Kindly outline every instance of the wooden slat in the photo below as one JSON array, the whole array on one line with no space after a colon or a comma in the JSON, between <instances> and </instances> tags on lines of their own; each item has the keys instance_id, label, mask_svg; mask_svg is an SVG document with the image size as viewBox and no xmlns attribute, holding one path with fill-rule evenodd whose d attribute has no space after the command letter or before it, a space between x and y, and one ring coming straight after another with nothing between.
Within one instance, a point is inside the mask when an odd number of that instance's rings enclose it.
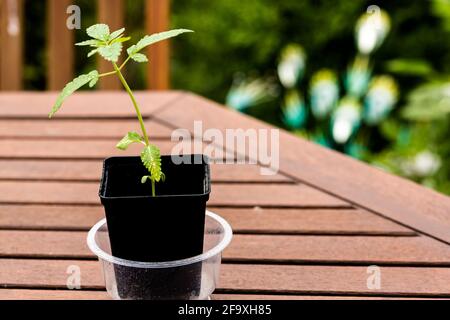
<instances>
[{"instance_id":1,"label":"wooden slat","mask_svg":"<svg viewBox=\"0 0 450 320\"><path fill-rule=\"evenodd\" d=\"M235 233L280 234L321 234L356 235L414 236L414 232L408 229L364 211L343 209L336 210L332 209L269 209L257 208L253 209L233 208L212 208L210 210L222 216L231 224ZM0 205L0 229L11 229L74 230L88 230L98 221L104 217L104 211L102 207L98 206L82 207L78 206L32 205Z\"/></svg>"},{"instance_id":2,"label":"wooden slat","mask_svg":"<svg viewBox=\"0 0 450 320\"><path fill-rule=\"evenodd\" d=\"M378 169L333 151L303 140L282 130L280 130L280 145L281 155L280 164L281 172L317 188L333 194L350 202L402 223L450 244L450 198L406 180L384 172ZM272 126L225 108L203 98L187 93L184 98L161 111L156 115L160 120L165 121L175 127L183 127L193 131L193 120L202 119L204 129L211 128L219 129L223 131L228 128L257 129L266 129ZM178 112L182 107L183 113Z\"/></svg>"},{"instance_id":3,"label":"wooden slat","mask_svg":"<svg viewBox=\"0 0 450 320\"><path fill-rule=\"evenodd\" d=\"M27 139L46 138L56 139L71 138L83 138L102 139L107 138L120 140L128 131L139 131L139 124L137 120L131 119L94 120L90 119L70 120L64 120L57 118L51 120L45 119L23 120L0 120L0 138L23 138ZM146 127L151 138L160 138L170 139L172 130L152 120L145 120Z\"/></svg>"},{"instance_id":4,"label":"wooden slat","mask_svg":"<svg viewBox=\"0 0 450 320\"><path fill-rule=\"evenodd\" d=\"M135 112L131 103L130 99L126 93L118 92L80 92L70 97L65 103L63 107L58 113L56 118L72 117L83 118L120 118L129 117L135 119ZM0 93L0 119L21 118L33 118L48 119L48 114L57 98L58 92L44 93L22 92L18 93ZM166 106L170 103L175 101L181 97L180 92L172 91L170 92L160 92L156 93L136 92L136 98L140 104L141 110L144 116L148 116L157 110Z\"/></svg>"},{"instance_id":5,"label":"wooden slat","mask_svg":"<svg viewBox=\"0 0 450 320\"><path fill-rule=\"evenodd\" d=\"M149 47L148 54L150 62L147 67L148 81L148 88L155 90L164 90L168 89L170 84L169 75L170 62L169 53L169 41L164 41ZM170 0L146 0L146 28L147 34L151 34L168 30L169 26Z\"/></svg>"},{"instance_id":6,"label":"wooden slat","mask_svg":"<svg viewBox=\"0 0 450 320\"><path fill-rule=\"evenodd\" d=\"M66 24L68 16L66 12L68 7L72 4L73 0L48 0L48 28L47 32L48 44L48 58L47 69L48 81L47 86L48 90L60 90L70 81L74 78L74 74L73 70L74 66L74 31L68 29Z\"/></svg>"},{"instance_id":7,"label":"wooden slat","mask_svg":"<svg viewBox=\"0 0 450 320\"><path fill-rule=\"evenodd\" d=\"M450 297L450 268L381 267L381 290L372 290L367 288L367 268L360 266L343 267L327 266L244 265L234 264L230 265L224 264L221 268L221 278L218 289L232 292L293 294L362 295L369 295ZM101 289L105 287L98 262L94 261L64 260L32 260L2 259L0 263L0 286L20 288L66 288L67 274L67 267L74 265L79 266L81 270L81 288Z\"/></svg>"},{"instance_id":8,"label":"wooden slat","mask_svg":"<svg viewBox=\"0 0 450 320\"><path fill-rule=\"evenodd\" d=\"M234 230L243 233L303 234L307 234L374 235L414 235L414 232L399 225L365 211L360 210L342 209L337 210L333 209L280 209L260 208L256 207L251 209L225 208L211 208L212 212L216 212L227 220L232 226ZM2 210L0 206L0 217Z\"/></svg>"},{"instance_id":9,"label":"wooden slat","mask_svg":"<svg viewBox=\"0 0 450 320\"><path fill-rule=\"evenodd\" d=\"M19 289L0 289L0 300L108 300L112 299L108 295L106 291L62 290L41 290ZM361 299L361 297L353 296L318 296L296 295L261 295L249 294L212 294L212 300L330 300L348 300ZM366 297L363 299L388 299L387 297Z\"/></svg>"},{"instance_id":10,"label":"wooden slat","mask_svg":"<svg viewBox=\"0 0 450 320\"><path fill-rule=\"evenodd\" d=\"M98 19L99 23L104 23L109 25L111 32L119 29L125 27L124 22L124 4L123 0L98 0ZM117 77L104 77L99 83L100 89L105 90L118 90L122 89L122 85ZM99 69L100 73L105 73L113 70L112 64L100 57L98 57Z\"/></svg>"},{"instance_id":11,"label":"wooden slat","mask_svg":"<svg viewBox=\"0 0 450 320\"><path fill-rule=\"evenodd\" d=\"M347 203L309 187L285 184L276 185L270 184L243 184L214 184L209 202L210 206L256 206L279 207L350 207ZM98 183L90 183L70 182L63 184L59 182L20 182L0 181L0 203L13 204L74 204L95 205L99 205L98 190Z\"/></svg>"},{"instance_id":12,"label":"wooden slat","mask_svg":"<svg viewBox=\"0 0 450 320\"><path fill-rule=\"evenodd\" d=\"M291 263L302 264L306 263L323 264L369 264L386 265L390 264L401 265L431 265L450 266L450 247L431 239L422 237L375 237L353 236L297 236L253 235L235 235L233 241L224 253L224 261L259 263ZM0 257L17 258L95 258L87 247L86 242L87 232L45 231L9 231L1 230L0 235Z\"/></svg>"},{"instance_id":13,"label":"wooden slat","mask_svg":"<svg viewBox=\"0 0 450 320\"><path fill-rule=\"evenodd\" d=\"M22 89L23 53L23 0L14 0L10 1L6 0L0 0L0 41L1 45L0 56L0 91L13 90L18 90Z\"/></svg>"},{"instance_id":14,"label":"wooden slat","mask_svg":"<svg viewBox=\"0 0 450 320\"><path fill-rule=\"evenodd\" d=\"M47 139L31 140L5 139L0 139L0 158L7 159L47 159L51 158L56 159L97 159L101 160L111 156L134 156L139 155L142 150L141 146L136 144L132 145L125 151L119 150L115 147L118 141L109 139L105 140L94 140L86 141L86 139L54 140ZM175 142L163 140L156 143L161 150L162 154L179 154L179 148L174 149L175 146L182 146L182 154L190 154L195 153L194 144L189 141ZM221 160L226 155L222 155ZM228 155L231 159L233 155Z\"/></svg>"},{"instance_id":15,"label":"wooden slat","mask_svg":"<svg viewBox=\"0 0 450 320\"><path fill-rule=\"evenodd\" d=\"M0 160L0 180L39 180L44 181L48 180L57 181L99 181L103 164L102 160L81 161L53 160L44 160L40 161L30 160ZM211 174L213 182L231 182L236 183L240 182L257 183L291 183L292 181L288 178L279 174L267 176L260 174L260 167L256 165L245 164L241 165L221 165L211 164Z\"/></svg>"}]
</instances>

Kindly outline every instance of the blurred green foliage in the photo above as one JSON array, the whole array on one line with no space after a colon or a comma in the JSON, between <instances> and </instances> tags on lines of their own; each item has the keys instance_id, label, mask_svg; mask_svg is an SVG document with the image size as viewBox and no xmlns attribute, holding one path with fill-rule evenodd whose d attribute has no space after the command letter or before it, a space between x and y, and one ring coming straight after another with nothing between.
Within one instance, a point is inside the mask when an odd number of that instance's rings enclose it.
<instances>
[{"instance_id":1,"label":"blurred green foliage","mask_svg":"<svg viewBox=\"0 0 450 320\"><path fill-rule=\"evenodd\" d=\"M191 28L197 32L192 36L178 39L172 43L172 86L176 89L189 90L223 103L237 74L241 72L255 77L276 77L279 54L288 43L301 43L308 56L304 78L311 79L314 73L323 68L332 70L342 78L355 54L354 25L359 16L371 5L378 5L389 13L392 22L390 34L381 48L373 55L374 67L373 74L392 74L399 85L400 99L389 119L376 128L370 135L369 146L362 145L351 152L359 153L365 160L450 194L450 167L448 161L450 155L448 97L448 77L450 73L450 0L417 1L403 0L389 1L360 0L346 1L302 0L212 0L172 0L171 10L172 28ZM26 32L25 53L25 89L44 90L46 86L45 44L46 15L45 0L25 0ZM126 31L135 38L142 37L144 21L143 12L144 0L126 0ZM280 115L280 101L266 101L260 108L250 109L249 113L278 126L285 126ZM74 0L82 9L82 29L96 22L96 0ZM127 70L127 76L135 89L145 88L145 71L142 66L135 65ZM91 70L95 61L85 59L85 53L77 49L75 67L78 74ZM300 91L307 93L309 84L306 80ZM82 30L76 32L76 40L84 38ZM424 175L424 170L427 165L433 174ZM372 151L369 155L360 153L368 147ZM439 171L434 171L433 164L440 162Z\"/></svg>"}]
</instances>

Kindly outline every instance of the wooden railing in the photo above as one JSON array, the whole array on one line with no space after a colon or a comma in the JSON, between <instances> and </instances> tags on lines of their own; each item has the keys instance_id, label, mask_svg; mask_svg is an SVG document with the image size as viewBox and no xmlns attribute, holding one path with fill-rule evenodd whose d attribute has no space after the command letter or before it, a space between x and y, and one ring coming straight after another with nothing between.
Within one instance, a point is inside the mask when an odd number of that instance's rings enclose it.
<instances>
[{"instance_id":1,"label":"wooden railing","mask_svg":"<svg viewBox=\"0 0 450 320\"><path fill-rule=\"evenodd\" d=\"M68 16L66 12L68 7L73 4L74 0L38 0L47 5L47 90L59 90L74 77L74 31L67 29L66 22ZM25 41L23 29L24 22L24 0L0 0L0 90L21 90L23 86L23 45ZM148 49L148 54L151 61L147 70L147 89L163 90L169 88L169 42L163 42ZM146 22L145 27L148 34L167 30L169 26L169 17L170 7L169 0L146 0L145 5ZM124 26L125 0L97 0L98 10L98 21L109 24L113 30ZM112 77L101 82L100 88L106 90L120 89L120 83ZM98 58L98 67L100 71L109 71L111 67Z\"/></svg>"}]
</instances>

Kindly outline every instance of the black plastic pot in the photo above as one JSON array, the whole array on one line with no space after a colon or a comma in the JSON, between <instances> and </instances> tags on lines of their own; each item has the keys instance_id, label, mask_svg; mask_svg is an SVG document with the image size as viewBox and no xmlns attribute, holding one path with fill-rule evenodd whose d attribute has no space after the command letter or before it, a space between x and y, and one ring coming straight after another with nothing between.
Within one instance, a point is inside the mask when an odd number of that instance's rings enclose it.
<instances>
[{"instance_id":1,"label":"black plastic pot","mask_svg":"<svg viewBox=\"0 0 450 320\"><path fill-rule=\"evenodd\" d=\"M166 176L165 182L156 183L156 197L151 196L151 183L141 184L141 177L148 174L139 157L113 157L105 160L99 195L105 210L112 253L115 257L134 261L155 262L170 261L188 258L201 254L203 250L203 243L206 205L211 189L208 159L200 155L192 155L190 164L174 164L170 156L162 156L162 169ZM130 279L125 280L129 283L126 287L122 285L120 265L115 270L119 294L122 298L139 297L144 299L163 298L183 299L193 291L200 290L201 263L185 274L175 274L169 279L155 279L155 273L150 277L144 269L134 281L134 285L129 285ZM167 297L154 296L155 287L171 287Z\"/></svg>"}]
</instances>

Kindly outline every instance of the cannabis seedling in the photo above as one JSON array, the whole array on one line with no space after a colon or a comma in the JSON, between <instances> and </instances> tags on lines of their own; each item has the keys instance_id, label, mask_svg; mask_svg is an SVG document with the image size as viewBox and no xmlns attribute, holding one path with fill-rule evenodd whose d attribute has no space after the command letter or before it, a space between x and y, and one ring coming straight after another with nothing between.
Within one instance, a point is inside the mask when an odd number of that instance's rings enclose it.
<instances>
[{"instance_id":1,"label":"cannabis seedling","mask_svg":"<svg viewBox=\"0 0 450 320\"><path fill-rule=\"evenodd\" d=\"M122 53L123 43L128 41L132 38L124 36L125 28L110 33L110 29L108 25L104 24L97 24L86 29L87 33L92 39L75 44L78 46L89 46L94 49L88 53L88 57L98 54L106 60L111 62L114 70L113 71L101 74L96 70L89 72L91 73L81 75L66 85L58 97L49 115L51 119L61 107L63 103L69 96L88 83L91 88L95 86L99 79L108 76L117 75L130 97L140 124L142 134L135 132L128 132L126 135L116 146L119 150L126 150L132 143L140 143L144 145L144 149L141 153L141 159L144 166L149 171L149 175L142 177L141 181L143 184L150 180L152 185L152 195L156 196L155 187L156 182L164 181L165 176L162 171L160 150L157 146L150 144L145 126L140 109L133 93L123 75L121 71L130 60L140 63L148 62L147 56L140 52L145 48L153 44L179 35L193 30L182 29L178 29L146 36L138 42L127 49L128 58L118 67L117 63Z\"/></svg>"}]
</instances>

